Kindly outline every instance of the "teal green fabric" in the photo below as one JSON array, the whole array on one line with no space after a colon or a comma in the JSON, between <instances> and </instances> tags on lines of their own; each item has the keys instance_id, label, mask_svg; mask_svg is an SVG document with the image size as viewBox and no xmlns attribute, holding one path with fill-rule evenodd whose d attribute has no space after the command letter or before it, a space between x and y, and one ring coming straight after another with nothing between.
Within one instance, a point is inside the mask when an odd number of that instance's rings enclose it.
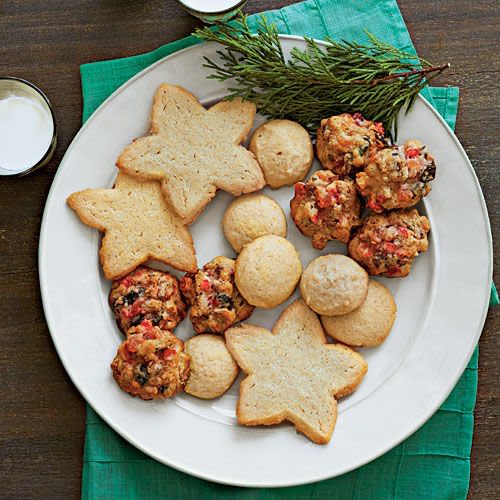
<instances>
[{"instance_id":1,"label":"teal green fabric","mask_svg":"<svg viewBox=\"0 0 500 500\"><path fill-rule=\"evenodd\" d=\"M240 498L245 500L290 498L311 499L333 498L338 499L454 499L465 498L468 490L470 469L470 453L473 430L473 415L477 385L477 365L478 353L477 348L463 375L446 401L428 422L404 442L373 462L342 476L309 485L288 488L266 489L239 488L220 485L191 477L150 459L125 441L106 425L91 408L87 408L86 432L82 486L83 500L110 499L227 499ZM381 38L401 48L414 51L413 45L395 0L307 0L278 10L266 12L267 17L276 23L280 32L308 36L321 39L328 35L336 39L361 40L367 37L362 29L367 28ZM192 36L163 46L152 52L118 60L89 63L81 66L82 89L84 102L83 121L87 119L98 106L118 87L138 72L163 57L197 42ZM451 127L455 125L459 93L456 87L426 89L425 94ZM492 285L492 303L498 303L496 291ZM256 23L256 16L251 16L251 23Z\"/></svg>"}]
</instances>

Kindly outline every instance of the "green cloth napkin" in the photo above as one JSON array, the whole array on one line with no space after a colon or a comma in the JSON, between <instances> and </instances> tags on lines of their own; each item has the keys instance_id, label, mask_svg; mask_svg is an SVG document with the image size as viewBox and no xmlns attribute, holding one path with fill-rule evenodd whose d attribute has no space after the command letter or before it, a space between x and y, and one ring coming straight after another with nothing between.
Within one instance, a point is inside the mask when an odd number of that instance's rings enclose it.
<instances>
[{"instance_id":1,"label":"green cloth napkin","mask_svg":"<svg viewBox=\"0 0 500 500\"><path fill-rule=\"evenodd\" d=\"M478 353L476 349L463 375L446 401L430 420L408 439L378 459L356 470L339 477L304 486L274 489L246 489L215 484L186 475L152 460L125 441L106 425L91 408L87 407L86 435L82 484L82 499L216 499L231 498L256 499L285 498L387 499L391 498L418 499L453 499L466 497L469 483L470 457L473 429L473 414L477 385L477 363ZM395 0L308 0L281 9L267 12L266 17L276 23L280 32L308 36L321 39L327 36L357 41L365 39L364 27L393 45L411 51L415 50ZM83 121L117 88L135 74L164 56L196 43L192 36L162 46L153 52L111 61L95 62L81 66L82 89L84 102ZM424 93L453 129L455 123L459 93L456 87L426 89ZM492 285L492 303L499 303L496 291ZM256 16L251 16L250 23L256 23Z\"/></svg>"}]
</instances>

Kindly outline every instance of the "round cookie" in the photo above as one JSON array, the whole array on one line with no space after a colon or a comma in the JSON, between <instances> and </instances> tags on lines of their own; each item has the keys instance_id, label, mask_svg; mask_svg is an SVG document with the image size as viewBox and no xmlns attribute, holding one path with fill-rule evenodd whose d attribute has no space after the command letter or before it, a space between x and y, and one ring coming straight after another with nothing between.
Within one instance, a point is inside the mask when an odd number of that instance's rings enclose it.
<instances>
[{"instance_id":1,"label":"round cookie","mask_svg":"<svg viewBox=\"0 0 500 500\"><path fill-rule=\"evenodd\" d=\"M201 334L191 338L185 342L185 352L191 357L190 370L190 375L185 386L185 392L202 399L211 399L219 397L227 391L231 386L238 374L238 367L228 350L222 337L211 334Z\"/></svg>"},{"instance_id":2,"label":"round cookie","mask_svg":"<svg viewBox=\"0 0 500 500\"><path fill-rule=\"evenodd\" d=\"M354 181L348 177L342 178L329 170L318 170L305 182L299 182L294 185L295 196L290 202L291 216L301 233L311 238L313 247L322 250L330 240L336 239L346 244L349 240L353 229L361 224L360 216L361 205Z\"/></svg>"},{"instance_id":3,"label":"round cookie","mask_svg":"<svg viewBox=\"0 0 500 500\"><path fill-rule=\"evenodd\" d=\"M338 175L343 176L353 174L367 165L371 157L379 150L386 146L387 142L384 136L385 131L382 123L367 120L359 113L344 113L321 120L320 126L317 131L316 150L318 159L324 168L332 171Z\"/></svg>"},{"instance_id":4,"label":"round cookie","mask_svg":"<svg viewBox=\"0 0 500 500\"><path fill-rule=\"evenodd\" d=\"M165 330L172 330L186 317L186 306L181 295L177 278L166 272L150 268L146 266L141 266L121 279L113 281L108 301L120 330L126 334L130 328L138 325L145 320L150 320L153 325Z\"/></svg>"},{"instance_id":5,"label":"round cookie","mask_svg":"<svg viewBox=\"0 0 500 500\"><path fill-rule=\"evenodd\" d=\"M311 166L314 158L313 146L307 130L297 123L289 120L275 119L266 122L256 129L251 139L249 148L254 154L263 171L266 182L273 189L287 185L291 185L305 177Z\"/></svg>"},{"instance_id":6,"label":"round cookie","mask_svg":"<svg viewBox=\"0 0 500 500\"><path fill-rule=\"evenodd\" d=\"M235 273L236 284L241 294L250 304L267 309L271 309L284 302L294 291L301 275L302 267L297 251L291 243L284 238L274 235L265 235L255 240L244 247L236 260Z\"/></svg>"},{"instance_id":7,"label":"round cookie","mask_svg":"<svg viewBox=\"0 0 500 500\"><path fill-rule=\"evenodd\" d=\"M366 198L366 204L373 212L380 213L384 211L411 207L415 205L430 192L431 188L430 182L435 178L436 164L434 159L425 146L419 140L409 140L402 147L397 145L377 151L370 159L364 170L356 174L356 183L361 195Z\"/></svg>"},{"instance_id":8,"label":"round cookie","mask_svg":"<svg viewBox=\"0 0 500 500\"><path fill-rule=\"evenodd\" d=\"M163 330L152 324L150 320L143 320L141 324L133 327L129 330L127 339L120 344L116 355L111 364L114 379L121 389L133 396L137 396L145 400L170 398L180 391L184 386L189 375L190 363L190 357L183 352L184 346L183 342L167 330Z\"/></svg>"},{"instance_id":9,"label":"round cookie","mask_svg":"<svg viewBox=\"0 0 500 500\"><path fill-rule=\"evenodd\" d=\"M249 194L236 198L229 206L224 215L222 223L225 236L235 251L239 253L244 246L259 237L268 234L274 234L279 236L286 237L287 231L287 226L286 217L283 210L275 201L268 197L260 194Z\"/></svg>"},{"instance_id":10,"label":"round cookie","mask_svg":"<svg viewBox=\"0 0 500 500\"><path fill-rule=\"evenodd\" d=\"M430 230L430 222L425 216L421 216L416 209L407 209L405 210L395 210L379 214L370 214L362 220L362 224L348 244L348 252L350 256L367 270L370 275L381 275L391 278L404 277L409 274L415 258L421 253L427 251L429 244L427 236Z\"/></svg>"},{"instance_id":11,"label":"round cookie","mask_svg":"<svg viewBox=\"0 0 500 500\"><path fill-rule=\"evenodd\" d=\"M180 290L190 307L189 316L194 329L196 333L212 333L221 334L236 322L245 320L253 313L254 307L248 304L237 290L234 278L235 260L219 255L207 263L195 273L187 273L180 281Z\"/></svg>"},{"instance_id":12,"label":"round cookie","mask_svg":"<svg viewBox=\"0 0 500 500\"><path fill-rule=\"evenodd\" d=\"M300 287L302 296L309 307L319 314L329 316L334 316L346 314L359 307L366 298L368 287L368 273L353 260L343 255L337 254L329 254L315 259L307 266L301 278Z\"/></svg>"},{"instance_id":13,"label":"round cookie","mask_svg":"<svg viewBox=\"0 0 500 500\"><path fill-rule=\"evenodd\" d=\"M326 332L336 340L352 346L367 347L373 347L382 343L389 334L395 321L397 308L391 293L385 286L374 280L370 280L368 286L368 292L365 301L355 310L347 314L340 316L320 316Z\"/></svg>"}]
</instances>

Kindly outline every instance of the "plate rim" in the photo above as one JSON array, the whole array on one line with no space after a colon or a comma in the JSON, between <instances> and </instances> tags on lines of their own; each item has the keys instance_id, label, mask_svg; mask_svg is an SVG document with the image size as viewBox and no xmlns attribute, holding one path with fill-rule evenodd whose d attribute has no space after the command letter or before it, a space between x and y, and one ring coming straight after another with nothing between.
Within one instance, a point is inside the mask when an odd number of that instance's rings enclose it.
<instances>
[{"instance_id":1,"label":"plate rim","mask_svg":"<svg viewBox=\"0 0 500 500\"><path fill-rule=\"evenodd\" d=\"M145 68L122 84L95 109L73 138L61 160L45 201L40 230L38 253L38 269L40 290L45 320L54 346L60 360L67 374L76 388L96 414L119 435L146 455L163 464L195 477L221 484L244 487L271 488L294 486L313 483L341 475L361 467L378 458L405 440L424 425L435 413L453 390L469 362L481 335L489 308L490 289L493 272L493 250L491 228L487 207L477 175L462 145L453 131L434 107L419 93L417 97L434 115L442 124L463 158L473 178L480 203L488 242L488 272L489 280L484 286L484 304L477 330L474 332L472 346L456 375L452 378L437 405L427 414L423 415L410 430L356 465L347 467L340 472L333 475L322 473L305 480L295 480L275 482L262 481L258 483L226 480L209 473L205 474L189 467L173 463L144 448L123 429L113 423L112 419L95 408L90 402L86 392L74 378L60 347L52 333L52 319L48 313L48 293L46 289L46 283L44 263L44 254L48 208L57 186L66 160L79 138L91 124L101 110L122 91L137 80L167 60L182 56L186 52L199 50L208 43L195 43L195 44L163 57ZM280 40L298 41L304 42L305 38L297 35L279 34ZM328 46L327 42L320 40L314 40L322 46Z\"/></svg>"}]
</instances>

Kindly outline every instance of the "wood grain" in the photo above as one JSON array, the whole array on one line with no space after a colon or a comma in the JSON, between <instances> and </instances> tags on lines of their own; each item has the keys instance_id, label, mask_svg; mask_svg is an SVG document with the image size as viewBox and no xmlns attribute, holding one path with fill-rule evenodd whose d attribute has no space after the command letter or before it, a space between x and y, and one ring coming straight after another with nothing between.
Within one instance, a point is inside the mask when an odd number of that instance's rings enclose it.
<instances>
[{"instance_id":1,"label":"wood grain","mask_svg":"<svg viewBox=\"0 0 500 500\"><path fill-rule=\"evenodd\" d=\"M54 105L59 131L59 143L56 156L46 169L24 179L0 179L0 289L2 293L0 369L3 379L0 390L1 411L0 440L1 498L78 498L80 493L84 419L84 402L67 377L51 342L41 307L37 271L37 250L40 221L46 196L60 160L81 122L81 100L79 65L85 62L127 56L147 51L188 34L199 22L180 10L173 0L74 0L70 2L3 0L0 4L0 73L23 77L36 83L45 90ZM494 237L500 237L500 182L497 105L499 95L500 63L498 56L498 7L490 0L471 1L399 0L401 9L420 54L435 62L451 62L452 68L435 83L460 85L461 95L457 132L475 167L488 205ZM479 382L472 461L470 498L496 498L498 490L498 393L499 309L490 311L480 343ZM289 1L249 0L248 10L254 12L293 3ZM495 243L495 257L499 260L499 248ZM496 265L495 276L500 279Z\"/></svg>"}]
</instances>

